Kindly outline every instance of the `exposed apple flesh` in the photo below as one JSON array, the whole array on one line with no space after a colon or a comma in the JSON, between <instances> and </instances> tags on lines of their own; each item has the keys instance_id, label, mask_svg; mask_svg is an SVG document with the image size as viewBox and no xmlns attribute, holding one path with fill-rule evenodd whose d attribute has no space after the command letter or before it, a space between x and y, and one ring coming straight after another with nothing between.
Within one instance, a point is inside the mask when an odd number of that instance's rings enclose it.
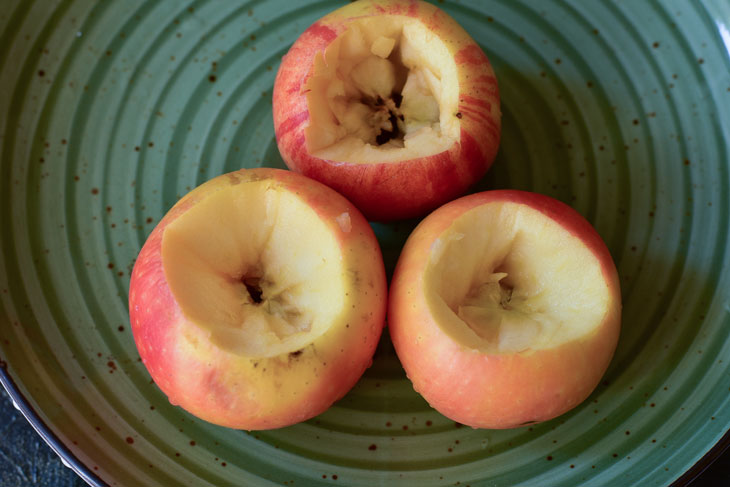
<instances>
[{"instance_id":1,"label":"exposed apple flesh","mask_svg":"<svg viewBox=\"0 0 730 487\"><path fill-rule=\"evenodd\" d=\"M460 121L455 115L458 111L458 87L456 63L442 40L430 33L427 27L416 19L400 16L380 16L353 20L345 32L315 57L312 75L304 86L311 122L305 131L307 148L314 156L332 161L356 163L379 163L424 157L444 151L459 139Z\"/></svg>"},{"instance_id":2,"label":"exposed apple flesh","mask_svg":"<svg viewBox=\"0 0 730 487\"><path fill-rule=\"evenodd\" d=\"M475 209L459 218L435 243L425 275L427 299L432 309L438 309L445 319L439 323L446 332L463 344L487 353L513 353L554 347L587 334L599 326L611 300L608 287L602 276L601 265L584 245L556 222L547 218L537 209L511 202L496 202Z\"/></svg>"},{"instance_id":3,"label":"exposed apple flesh","mask_svg":"<svg viewBox=\"0 0 730 487\"><path fill-rule=\"evenodd\" d=\"M183 313L209 330L214 344L224 350L255 357L269 357L298 350L320 336L342 311L345 304L342 293L345 286L339 246L332 233L311 208L294 194L279 190L268 181L248 182L245 192L235 185L218 191L196 205L167 227L162 244L163 265L170 290L177 298Z\"/></svg>"},{"instance_id":4,"label":"exposed apple flesh","mask_svg":"<svg viewBox=\"0 0 730 487\"><path fill-rule=\"evenodd\" d=\"M153 230L137 257L130 284L130 319L138 352L154 380L171 402L212 423L240 429L269 429L290 425L320 414L350 389L369 365L384 325L386 283L382 258L375 236L362 214L346 199L328 187L293 172L270 169L252 169L225 174L202 184L179 201Z\"/></svg>"},{"instance_id":5,"label":"exposed apple flesh","mask_svg":"<svg viewBox=\"0 0 730 487\"><path fill-rule=\"evenodd\" d=\"M398 355L415 388L433 407L454 420L474 427L507 428L550 419L566 412L584 400L595 387L608 366L616 346L620 325L620 294L618 278L611 256L595 230L575 211L551 198L521 191L491 191L463 197L438 209L419 224L407 241L394 272L389 299L389 329Z\"/></svg>"},{"instance_id":6,"label":"exposed apple flesh","mask_svg":"<svg viewBox=\"0 0 730 487\"><path fill-rule=\"evenodd\" d=\"M501 118L497 80L487 57L476 42L448 15L432 4L414 0L364 0L349 4L325 16L304 31L284 57L275 81L273 96L273 116L278 148L287 167L330 186L348 198L371 220L386 221L417 217L462 194L482 177L493 161L499 145Z\"/></svg>"}]
</instances>

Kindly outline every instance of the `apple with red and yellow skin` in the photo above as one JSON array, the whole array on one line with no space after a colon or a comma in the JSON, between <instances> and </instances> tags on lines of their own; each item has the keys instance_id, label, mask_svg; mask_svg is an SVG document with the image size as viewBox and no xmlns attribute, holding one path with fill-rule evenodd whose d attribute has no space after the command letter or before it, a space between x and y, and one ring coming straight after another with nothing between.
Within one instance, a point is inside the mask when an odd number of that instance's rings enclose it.
<instances>
[{"instance_id":1,"label":"apple with red and yellow skin","mask_svg":"<svg viewBox=\"0 0 730 487\"><path fill-rule=\"evenodd\" d=\"M495 157L500 139L501 117L497 80L487 57L475 41L450 17L436 6L417 0L364 0L349 4L327 15L303 32L284 57L276 77L273 94L273 117L277 144L283 159L290 169L321 181L347 197L371 220L386 221L420 216L463 193L484 175Z\"/></svg>"},{"instance_id":2,"label":"apple with red and yellow skin","mask_svg":"<svg viewBox=\"0 0 730 487\"><path fill-rule=\"evenodd\" d=\"M246 430L270 429L294 424L322 413L353 386L370 363L383 328L387 294L385 273L381 253L371 228L360 212L342 196L320 183L290 171L263 168L237 171L209 180L182 198L161 220L146 241L136 261L131 278L129 298L130 321L138 351L151 376L172 403L211 423Z\"/></svg>"},{"instance_id":3,"label":"apple with red and yellow skin","mask_svg":"<svg viewBox=\"0 0 730 487\"><path fill-rule=\"evenodd\" d=\"M499 429L516 427L557 417L584 401L599 383L615 351L620 329L621 299L617 272L610 253L595 229L574 209L548 196L513 190L497 190L468 195L444 205L425 218L410 235L396 265L390 289L387 323L395 350L414 387L435 409L453 420L477 428Z\"/></svg>"}]
</instances>

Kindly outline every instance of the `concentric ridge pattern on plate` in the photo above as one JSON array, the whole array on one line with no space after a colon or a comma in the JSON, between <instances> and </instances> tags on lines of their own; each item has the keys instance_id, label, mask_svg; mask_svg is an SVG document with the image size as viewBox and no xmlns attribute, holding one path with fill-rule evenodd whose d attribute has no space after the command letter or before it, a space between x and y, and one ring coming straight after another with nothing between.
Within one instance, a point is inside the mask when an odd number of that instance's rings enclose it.
<instances>
[{"instance_id":1,"label":"concentric ridge pattern on plate","mask_svg":"<svg viewBox=\"0 0 730 487\"><path fill-rule=\"evenodd\" d=\"M584 404L552 422L511 431L478 431L458 425L432 410L411 388L386 336L371 367L352 392L319 418L281 430L246 434L209 425L170 405L151 381L134 348L126 307L128 278L137 252L158 220L186 191L223 172L262 165L283 167L273 136L270 95L279 60L301 31L342 2L294 2L253 0L239 4L199 0L188 2L19 2L0 13L0 229L0 355L40 416L90 470L111 485L394 485L428 485L609 484L621 479L637 485L667 485L680 476L730 427L727 374L730 349L728 258L730 91L730 8L719 2L455 2L441 4L486 49L498 75L503 104L503 138L498 161L475 190L507 187L542 192L572 205L596 226L618 264L624 300L623 329L619 348L604 382ZM415 221L375 226L390 267Z\"/></svg>"}]
</instances>

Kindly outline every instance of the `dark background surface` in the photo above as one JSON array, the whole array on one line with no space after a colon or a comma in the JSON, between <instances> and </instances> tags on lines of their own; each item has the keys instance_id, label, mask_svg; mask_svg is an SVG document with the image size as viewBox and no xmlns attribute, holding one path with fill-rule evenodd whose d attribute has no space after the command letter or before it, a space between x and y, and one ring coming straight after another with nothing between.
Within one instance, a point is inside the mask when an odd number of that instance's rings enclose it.
<instances>
[{"instance_id":1,"label":"dark background surface","mask_svg":"<svg viewBox=\"0 0 730 487\"><path fill-rule=\"evenodd\" d=\"M60 459L34 430L18 410L14 408L5 390L0 385L0 487L83 487L88 485L70 469L64 466ZM726 487L730 486L730 448L706 470L690 485L694 487Z\"/></svg>"}]
</instances>

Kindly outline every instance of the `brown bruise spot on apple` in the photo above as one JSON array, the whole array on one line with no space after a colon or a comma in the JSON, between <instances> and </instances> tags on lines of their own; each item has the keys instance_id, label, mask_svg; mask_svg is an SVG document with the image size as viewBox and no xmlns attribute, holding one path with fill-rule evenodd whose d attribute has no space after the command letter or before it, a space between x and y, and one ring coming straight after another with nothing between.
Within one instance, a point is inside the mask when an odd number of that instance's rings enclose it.
<instances>
[{"instance_id":1,"label":"brown bruise spot on apple","mask_svg":"<svg viewBox=\"0 0 730 487\"><path fill-rule=\"evenodd\" d=\"M424 279L426 298L442 329L460 344L488 353L516 353L553 347L588 334L600 325L610 306L610 291L602 274L601 263L579 238L539 211L523 204L495 201L471 209L455 220L432 245Z\"/></svg>"},{"instance_id":2,"label":"brown bruise spot on apple","mask_svg":"<svg viewBox=\"0 0 730 487\"><path fill-rule=\"evenodd\" d=\"M167 225L162 238L162 257L165 276L184 317L210 333L210 340L221 349L254 359L291 354L295 357L330 327L345 308L345 293L353 290L341 265L341 249L329 225L305 201L273 180L265 178L227 186L213 192ZM199 345L190 338L187 345L194 349Z\"/></svg>"},{"instance_id":3,"label":"brown bruise spot on apple","mask_svg":"<svg viewBox=\"0 0 730 487\"><path fill-rule=\"evenodd\" d=\"M301 89L306 98L309 114L309 125L304 132L308 151L319 158L341 162L364 163L382 163L424 157L445 151L460 139L460 117L453 115L458 113L458 87L456 63L443 41L419 20L402 15L379 15L352 20L344 32L330 43L326 49L315 56L311 75Z\"/></svg>"}]
</instances>

